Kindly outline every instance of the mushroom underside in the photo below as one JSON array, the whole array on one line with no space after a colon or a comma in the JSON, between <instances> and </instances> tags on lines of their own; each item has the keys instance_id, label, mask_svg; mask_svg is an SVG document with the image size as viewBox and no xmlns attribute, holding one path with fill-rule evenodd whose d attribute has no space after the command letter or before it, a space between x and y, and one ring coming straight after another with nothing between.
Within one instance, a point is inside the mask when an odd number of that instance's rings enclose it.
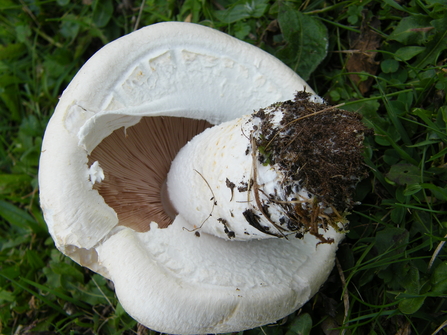
<instances>
[{"instance_id":1,"label":"mushroom underside","mask_svg":"<svg viewBox=\"0 0 447 335\"><path fill-rule=\"evenodd\" d=\"M187 224L178 215L176 220L165 229L153 229L144 233L137 233L129 228L123 227L97 248L99 261L106 266L115 285L116 293L124 309L138 321L151 329L170 334L193 334L224 333L244 330L276 322L299 308L312 297L326 280L333 266L336 247L343 236L330 227L325 236L335 239L333 244L319 244L316 237L308 234L302 239L275 239L244 241L230 241L207 234L198 235L183 228Z\"/></svg>"},{"instance_id":2,"label":"mushroom underside","mask_svg":"<svg viewBox=\"0 0 447 335\"><path fill-rule=\"evenodd\" d=\"M171 224L176 214L166 193L165 182L172 161L183 146L196 135L212 125L208 121L179 117L156 116L152 117L143 117L140 122L129 128L119 128L102 140L89 156L89 166L97 161L104 172L105 178L102 182L94 184L94 188L98 191L108 205L116 211L120 225L128 227L138 232L145 232L149 230L151 222L156 222L159 228L165 228Z\"/></svg>"},{"instance_id":3,"label":"mushroom underside","mask_svg":"<svg viewBox=\"0 0 447 335\"><path fill-rule=\"evenodd\" d=\"M153 329L175 334L208 333L219 333L243 330L274 322L302 306L317 290L326 279L333 265L334 254L339 241L344 236L330 228L324 234L336 242L332 244L320 245L314 236L309 235L302 238L258 240L244 242L227 240L206 234L198 234L185 228L188 224L179 216L174 219L168 205L163 199L163 186L172 161L180 149L193 137L212 125L206 121L184 118L158 117L143 117L139 123L126 129L120 128L104 139L89 155L89 167L97 160L104 172L106 179L94 185L107 204L117 212L120 227L114 228L109 237L95 248L99 263L105 267L109 278L114 282L117 294L125 310L141 323ZM131 282L126 274L132 273L138 269ZM166 314L170 315L169 321L164 318Z\"/></svg>"}]
</instances>

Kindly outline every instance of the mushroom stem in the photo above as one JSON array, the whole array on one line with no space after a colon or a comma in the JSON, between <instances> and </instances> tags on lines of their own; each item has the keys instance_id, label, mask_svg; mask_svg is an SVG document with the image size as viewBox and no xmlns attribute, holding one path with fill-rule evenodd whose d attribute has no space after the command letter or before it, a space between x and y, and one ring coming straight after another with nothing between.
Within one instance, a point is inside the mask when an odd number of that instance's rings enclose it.
<instances>
[{"instance_id":1,"label":"mushroom stem","mask_svg":"<svg viewBox=\"0 0 447 335\"><path fill-rule=\"evenodd\" d=\"M279 103L232 121L227 122L206 130L192 139L178 154L172 164L167 180L169 197L180 216L190 224L189 230L197 230L227 239L244 240L283 237L292 234L301 237L308 232L318 237L322 242L331 243L332 239L326 239L323 233L329 224L338 230L342 230L347 222L345 218L346 212L353 206L352 193L357 183L365 174L361 155L363 148L362 143L366 129L358 115L327 106L320 97L299 91L294 101ZM310 175L305 169L308 164L314 167ZM309 142L309 136L317 137ZM334 179L329 182L322 179Z\"/></svg>"}]
</instances>

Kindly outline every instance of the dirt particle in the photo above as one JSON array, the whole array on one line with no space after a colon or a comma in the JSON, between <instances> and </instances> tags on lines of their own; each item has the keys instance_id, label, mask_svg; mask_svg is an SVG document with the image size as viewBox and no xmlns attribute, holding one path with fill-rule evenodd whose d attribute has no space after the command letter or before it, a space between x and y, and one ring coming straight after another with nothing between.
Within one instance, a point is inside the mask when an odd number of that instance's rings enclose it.
<instances>
[{"instance_id":1,"label":"dirt particle","mask_svg":"<svg viewBox=\"0 0 447 335\"><path fill-rule=\"evenodd\" d=\"M265 227L260 224L260 217L256 214L250 209L248 209L243 212L243 215L248 223L255 228L260 231L266 234L273 235L273 234L268 231L269 227Z\"/></svg>"},{"instance_id":2,"label":"dirt particle","mask_svg":"<svg viewBox=\"0 0 447 335\"><path fill-rule=\"evenodd\" d=\"M303 91L297 93L294 101L287 101L279 105L284 114L281 124L282 127L280 131L272 129L271 119L273 115L261 110L255 114L263 121L260 126L262 134L256 141L257 148L263 148L265 154L260 154L259 162L263 163L268 158L271 165L278 164L288 180L303 181L303 187L326 203L331 204L339 211L343 212L352 208L353 202L351 198L355 184L366 176L368 172L364 164L363 152L364 148L362 142L364 134L368 135L372 132L361 121L361 115L306 100L311 94ZM286 193L291 194L295 191L288 186Z\"/></svg>"},{"instance_id":3,"label":"dirt particle","mask_svg":"<svg viewBox=\"0 0 447 335\"><path fill-rule=\"evenodd\" d=\"M227 178L226 179L226 185L231 191L231 195L230 202L232 201L234 192L234 188L237 186Z\"/></svg>"},{"instance_id":4,"label":"dirt particle","mask_svg":"<svg viewBox=\"0 0 447 335\"><path fill-rule=\"evenodd\" d=\"M241 185L237 187L237 188L240 193L250 191L252 186L253 186L253 179L250 179L249 183L242 181L239 184Z\"/></svg>"},{"instance_id":5,"label":"dirt particle","mask_svg":"<svg viewBox=\"0 0 447 335\"><path fill-rule=\"evenodd\" d=\"M224 227L224 231L228 238L230 239L235 237L235 235L234 231L229 230L228 226L227 225L227 220L226 220L222 218L218 218L217 221L222 223Z\"/></svg>"}]
</instances>

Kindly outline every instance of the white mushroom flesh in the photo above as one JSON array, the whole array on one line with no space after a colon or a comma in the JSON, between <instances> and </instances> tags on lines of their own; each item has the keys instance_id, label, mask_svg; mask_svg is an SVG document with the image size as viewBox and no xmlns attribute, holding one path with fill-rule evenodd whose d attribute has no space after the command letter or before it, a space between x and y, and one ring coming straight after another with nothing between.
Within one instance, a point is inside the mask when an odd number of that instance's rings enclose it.
<instances>
[{"instance_id":1,"label":"white mushroom flesh","mask_svg":"<svg viewBox=\"0 0 447 335\"><path fill-rule=\"evenodd\" d=\"M144 28L107 45L86 63L63 94L45 133L39 170L40 198L45 219L57 247L69 257L112 280L121 304L136 320L157 331L175 334L217 333L239 331L273 322L295 311L317 292L328 276L333 266L337 245L345 236L331 227L317 227L318 232L334 242L321 245L321 239L307 233L302 239L271 238L260 241L229 241L225 230L222 238L191 230L203 223L203 217L187 221L179 214L168 228L161 229L155 219L137 215L128 221L120 219L119 206L110 206L102 193L112 174L109 163L118 162L122 165L132 165L132 159L118 156L108 160L94 153L108 138L119 133L119 139L126 143L126 135L146 124L145 118L164 117L183 117L218 124L235 119L276 102L292 99L295 92L305 89L306 83L284 64L261 50L212 29L192 24L172 22ZM260 166L257 181L272 192L280 175L267 167ZM188 172L208 198L210 190L203 181L213 178L199 165ZM250 167L246 175L222 174L222 181L238 182L248 180ZM252 161L235 137L233 146L243 153L243 161L235 160L241 166ZM224 183L221 194L212 186L219 197L218 204L229 200L229 189ZM211 200L200 201L205 216L212 212ZM248 202L246 195L234 190L234 206L237 198ZM222 235L223 224L217 221L219 229L216 234ZM229 211L222 210L220 217L231 216ZM245 235L243 228L236 235ZM145 142L143 137L136 145ZM119 193L127 190L115 189Z\"/></svg>"}]
</instances>

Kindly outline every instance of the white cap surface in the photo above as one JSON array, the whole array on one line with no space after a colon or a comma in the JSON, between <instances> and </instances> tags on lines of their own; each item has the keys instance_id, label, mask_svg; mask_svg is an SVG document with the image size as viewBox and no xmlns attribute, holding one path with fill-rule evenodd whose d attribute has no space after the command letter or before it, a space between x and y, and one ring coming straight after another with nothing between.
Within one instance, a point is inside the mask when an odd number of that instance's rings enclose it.
<instances>
[{"instance_id":1,"label":"white cap surface","mask_svg":"<svg viewBox=\"0 0 447 335\"><path fill-rule=\"evenodd\" d=\"M102 181L101 163L89 168L87 155L116 128L133 126L144 116L180 116L206 120L215 125L233 119L275 102L291 99L297 90L302 90L306 83L277 59L255 47L212 29L188 23L170 22L146 27L110 43L93 56L82 68L64 92L45 133L39 171L40 197L44 216L57 248L77 262L109 278L114 282L117 294L123 306L136 320L157 331L182 334L232 332L270 323L291 313L308 300L326 279L333 265L336 248L343 235L330 230L335 240L334 244L321 244L311 235L301 240L293 238L243 242L226 241L206 234L198 236L182 228L186 225L179 217L167 229L157 229L154 223L150 231L142 233L120 226L115 212L92 186Z\"/></svg>"}]
</instances>

